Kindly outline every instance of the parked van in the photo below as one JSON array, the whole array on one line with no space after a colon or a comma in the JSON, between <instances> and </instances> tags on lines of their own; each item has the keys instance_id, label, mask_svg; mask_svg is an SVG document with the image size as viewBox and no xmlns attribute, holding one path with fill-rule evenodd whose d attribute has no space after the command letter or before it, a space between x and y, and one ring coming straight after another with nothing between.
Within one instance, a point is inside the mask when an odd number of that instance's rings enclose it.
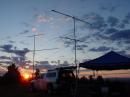
<instances>
[{"instance_id":1,"label":"parked van","mask_svg":"<svg viewBox=\"0 0 130 97\"><path fill-rule=\"evenodd\" d=\"M67 93L72 92L73 92L75 85L75 76L73 72L76 68L77 67L71 66L69 67L62 67L49 70L45 73L41 74L41 78L37 79L32 81L32 85L34 89L40 90L42 89L43 91L48 93L49 94L56 92L62 92L66 91Z\"/></svg>"}]
</instances>

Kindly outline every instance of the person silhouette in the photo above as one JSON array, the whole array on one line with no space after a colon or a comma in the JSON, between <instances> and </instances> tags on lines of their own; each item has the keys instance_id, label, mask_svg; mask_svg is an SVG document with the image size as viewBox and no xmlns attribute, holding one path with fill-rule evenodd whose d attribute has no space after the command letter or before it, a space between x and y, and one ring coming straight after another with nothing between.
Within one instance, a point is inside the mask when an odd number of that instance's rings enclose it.
<instances>
[{"instance_id":1,"label":"person silhouette","mask_svg":"<svg viewBox=\"0 0 130 97\"><path fill-rule=\"evenodd\" d=\"M35 78L38 79L40 76L40 71L37 67L35 74Z\"/></svg>"},{"instance_id":2,"label":"person silhouette","mask_svg":"<svg viewBox=\"0 0 130 97\"><path fill-rule=\"evenodd\" d=\"M19 83L21 79L21 77L20 72L19 72L17 67L16 67L15 63L12 63L11 65L7 67L8 71L7 72L3 77L3 80L4 78L5 82L10 83Z\"/></svg>"}]
</instances>

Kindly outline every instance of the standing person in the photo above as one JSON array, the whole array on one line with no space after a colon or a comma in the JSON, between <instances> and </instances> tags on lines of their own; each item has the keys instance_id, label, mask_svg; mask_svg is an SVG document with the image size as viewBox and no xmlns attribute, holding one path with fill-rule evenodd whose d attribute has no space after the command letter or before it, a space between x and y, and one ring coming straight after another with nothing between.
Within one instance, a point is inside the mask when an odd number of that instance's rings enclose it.
<instances>
[{"instance_id":1,"label":"standing person","mask_svg":"<svg viewBox=\"0 0 130 97\"><path fill-rule=\"evenodd\" d=\"M35 77L36 79L40 77L40 71L37 67L35 74Z\"/></svg>"},{"instance_id":2,"label":"standing person","mask_svg":"<svg viewBox=\"0 0 130 97\"><path fill-rule=\"evenodd\" d=\"M11 83L19 83L21 79L21 77L20 72L19 72L17 67L16 67L15 63L13 63L9 66L8 66L7 70L8 69L7 73L3 76L3 79L6 81L4 82Z\"/></svg>"}]
</instances>

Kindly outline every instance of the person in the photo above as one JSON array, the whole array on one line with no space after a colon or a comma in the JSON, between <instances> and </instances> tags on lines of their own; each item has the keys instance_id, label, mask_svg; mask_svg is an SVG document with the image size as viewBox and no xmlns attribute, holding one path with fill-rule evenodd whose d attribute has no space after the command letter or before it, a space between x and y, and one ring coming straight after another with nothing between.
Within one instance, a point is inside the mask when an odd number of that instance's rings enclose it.
<instances>
[{"instance_id":1,"label":"person","mask_svg":"<svg viewBox=\"0 0 130 97\"><path fill-rule=\"evenodd\" d=\"M35 74L35 78L38 79L40 76L40 71L37 67Z\"/></svg>"},{"instance_id":2,"label":"person","mask_svg":"<svg viewBox=\"0 0 130 97\"><path fill-rule=\"evenodd\" d=\"M16 67L15 63L12 63L11 65L7 67L8 71L7 72L3 77L3 80L4 78L5 82L10 83L19 83L21 79L21 77L20 72L19 72L17 67Z\"/></svg>"},{"instance_id":3,"label":"person","mask_svg":"<svg viewBox=\"0 0 130 97\"><path fill-rule=\"evenodd\" d=\"M84 76L82 76L80 79L81 83L85 83L89 80Z\"/></svg>"},{"instance_id":4,"label":"person","mask_svg":"<svg viewBox=\"0 0 130 97\"><path fill-rule=\"evenodd\" d=\"M97 83L100 84L104 84L104 80L102 76L99 75L97 78Z\"/></svg>"},{"instance_id":5,"label":"person","mask_svg":"<svg viewBox=\"0 0 130 97\"><path fill-rule=\"evenodd\" d=\"M89 77L89 81L92 82L94 81L93 75L90 75Z\"/></svg>"}]
</instances>

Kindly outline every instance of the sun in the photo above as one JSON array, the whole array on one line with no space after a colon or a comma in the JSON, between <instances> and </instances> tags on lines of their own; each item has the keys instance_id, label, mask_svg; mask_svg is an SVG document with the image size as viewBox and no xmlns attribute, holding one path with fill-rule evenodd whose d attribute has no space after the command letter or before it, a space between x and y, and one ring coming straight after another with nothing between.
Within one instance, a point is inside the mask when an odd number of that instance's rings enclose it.
<instances>
[{"instance_id":1,"label":"sun","mask_svg":"<svg viewBox=\"0 0 130 97\"><path fill-rule=\"evenodd\" d=\"M23 78L26 80L30 79L30 75L26 73L24 75L23 73Z\"/></svg>"}]
</instances>

